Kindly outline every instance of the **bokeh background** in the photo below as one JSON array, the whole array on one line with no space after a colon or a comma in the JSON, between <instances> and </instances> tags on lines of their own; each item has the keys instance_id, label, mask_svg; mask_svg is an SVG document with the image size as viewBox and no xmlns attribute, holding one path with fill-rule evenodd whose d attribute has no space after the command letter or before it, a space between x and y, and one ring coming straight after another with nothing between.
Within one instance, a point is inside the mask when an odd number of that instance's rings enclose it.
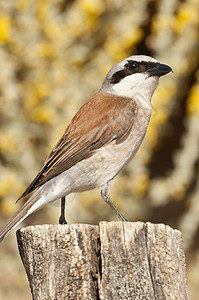
<instances>
[{"instance_id":1,"label":"bokeh background","mask_svg":"<svg viewBox=\"0 0 199 300\"><path fill-rule=\"evenodd\" d=\"M143 54L152 56L173 68L174 73L161 78L159 86L152 100L153 112L147 135L141 148L133 160L115 180L112 187L111 198L129 221L147 221L167 224L182 231L185 247L189 295L191 300L198 300L199 290L199 187L198 176L199 154L199 67L198 24L198 0L116 0L7 0L0 2L0 225L4 224L15 211L22 205L23 201L14 203L40 169L44 160L67 126L75 113L86 100L99 89L106 74L112 65L128 56L135 54ZM0 299L31 299L28 283L17 249L15 234L13 232L0 246ZM67 219L69 223L79 222L97 224L101 220L117 220L114 214L101 198L98 190L75 195L70 195L67 199ZM60 202L54 202L28 218L22 225L50 223L58 223Z\"/></svg>"}]
</instances>

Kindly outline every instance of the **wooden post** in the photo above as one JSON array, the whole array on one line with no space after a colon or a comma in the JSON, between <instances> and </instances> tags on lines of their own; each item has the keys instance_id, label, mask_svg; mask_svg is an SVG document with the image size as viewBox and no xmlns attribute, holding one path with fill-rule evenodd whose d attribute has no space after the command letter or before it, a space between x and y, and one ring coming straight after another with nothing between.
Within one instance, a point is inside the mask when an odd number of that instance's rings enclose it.
<instances>
[{"instance_id":1,"label":"wooden post","mask_svg":"<svg viewBox=\"0 0 199 300\"><path fill-rule=\"evenodd\" d=\"M119 222L101 222L98 226L82 224L64 225L53 225L31 226L17 231L17 235L19 250L29 281L33 299L41 300L50 299L104 299L108 300L115 299L127 299L138 300L142 299L163 300L167 299L184 300L188 299L186 283L186 271L182 237L180 232L162 224Z\"/></svg>"}]
</instances>

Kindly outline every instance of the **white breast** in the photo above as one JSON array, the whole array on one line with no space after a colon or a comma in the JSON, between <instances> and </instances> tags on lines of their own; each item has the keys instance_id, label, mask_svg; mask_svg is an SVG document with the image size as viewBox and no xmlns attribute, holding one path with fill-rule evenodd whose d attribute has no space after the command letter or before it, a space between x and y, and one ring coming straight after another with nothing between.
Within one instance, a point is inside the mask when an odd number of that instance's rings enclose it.
<instances>
[{"instance_id":1,"label":"white breast","mask_svg":"<svg viewBox=\"0 0 199 300\"><path fill-rule=\"evenodd\" d=\"M97 151L93 157L92 155L91 162L92 166L96 170L94 175L96 182L97 187L101 186L116 176L128 163L134 156L139 148L143 140L146 133L151 114L149 110L143 110L139 107L137 117L137 121L133 125L131 132L126 140L118 144L114 141L102 148ZM89 171L92 172L92 169Z\"/></svg>"},{"instance_id":2,"label":"white breast","mask_svg":"<svg viewBox=\"0 0 199 300\"><path fill-rule=\"evenodd\" d=\"M138 103L138 109L135 122L129 135L125 140L117 144L115 140L99 149L89 158L81 161L74 166L50 180L38 189L48 197L45 201L49 202L74 192L80 192L100 187L113 178L120 172L134 156L143 140L146 133L151 113L150 110L145 108Z\"/></svg>"}]
</instances>

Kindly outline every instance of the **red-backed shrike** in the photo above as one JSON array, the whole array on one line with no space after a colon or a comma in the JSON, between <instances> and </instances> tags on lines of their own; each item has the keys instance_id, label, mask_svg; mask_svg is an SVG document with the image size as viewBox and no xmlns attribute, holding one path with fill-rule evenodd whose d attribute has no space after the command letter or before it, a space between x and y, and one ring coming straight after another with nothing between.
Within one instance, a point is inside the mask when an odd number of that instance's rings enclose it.
<instances>
[{"instance_id":1,"label":"red-backed shrike","mask_svg":"<svg viewBox=\"0 0 199 300\"><path fill-rule=\"evenodd\" d=\"M62 211L60 219L60 223L65 223L64 212L64 197L71 193L80 192L96 188L100 188L102 198L113 208L115 212L122 221L127 221L111 202L109 197L112 180L127 164L134 156L141 144L146 133L152 111L151 104L151 98L158 84L159 77L168 73L173 70L168 66L160 63L156 60L148 56L139 55L129 57L114 65L108 73L100 90L83 105L74 117L61 138L51 152L40 171L19 199L34 191L32 195L18 212L9 220L8 224L4 226L0 232L0 241L17 225L21 222L29 215L40 208L44 205L57 199L62 197Z\"/></svg>"}]
</instances>

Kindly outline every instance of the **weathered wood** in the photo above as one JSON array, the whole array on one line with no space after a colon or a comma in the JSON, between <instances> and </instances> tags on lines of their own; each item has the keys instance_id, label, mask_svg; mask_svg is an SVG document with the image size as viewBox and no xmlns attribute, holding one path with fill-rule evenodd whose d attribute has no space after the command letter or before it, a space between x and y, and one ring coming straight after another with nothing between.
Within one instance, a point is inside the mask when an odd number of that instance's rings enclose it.
<instances>
[{"instance_id":1,"label":"weathered wood","mask_svg":"<svg viewBox=\"0 0 199 300\"><path fill-rule=\"evenodd\" d=\"M31 226L17 231L17 236L20 254L27 273L33 298L38 300L53 299L131 299L135 300L146 299L154 299L163 300L167 299L184 300L188 299L186 285L185 262L182 237L180 232L162 224L119 222L101 222L98 226L81 224L67 225L55 225Z\"/></svg>"},{"instance_id":2,"label":"weathered wood","mask_svg":"<svg viewBox=\"0 0 199 300\"><path fill-rule=\"evenodd\" d=\"M98 269L99 235L99 230L98 226L77 224L75 225L54 225L32 226L17 231L18 245L21 257L28 277L33 299L37 300L64 299L97 299L97 283L99 271Z\"/></svg>"},{"instance_id":3,"label":"weathered wood","mask_svg":"<svg viewBox=\"0 0 199 300\"><path fill-rule=\"evenodd\" d=\"M188 299L186 287L185 258L184 258L182 237L180 232L162 224L140 223L142 222L133 223L129 223L116 222L109 223L101 222L100 227L101 255L102 265L102 276L99 293L102 299L156 299L160 300L167 299L172 299L181 300Z\"/></svg>"}]
</instances>

